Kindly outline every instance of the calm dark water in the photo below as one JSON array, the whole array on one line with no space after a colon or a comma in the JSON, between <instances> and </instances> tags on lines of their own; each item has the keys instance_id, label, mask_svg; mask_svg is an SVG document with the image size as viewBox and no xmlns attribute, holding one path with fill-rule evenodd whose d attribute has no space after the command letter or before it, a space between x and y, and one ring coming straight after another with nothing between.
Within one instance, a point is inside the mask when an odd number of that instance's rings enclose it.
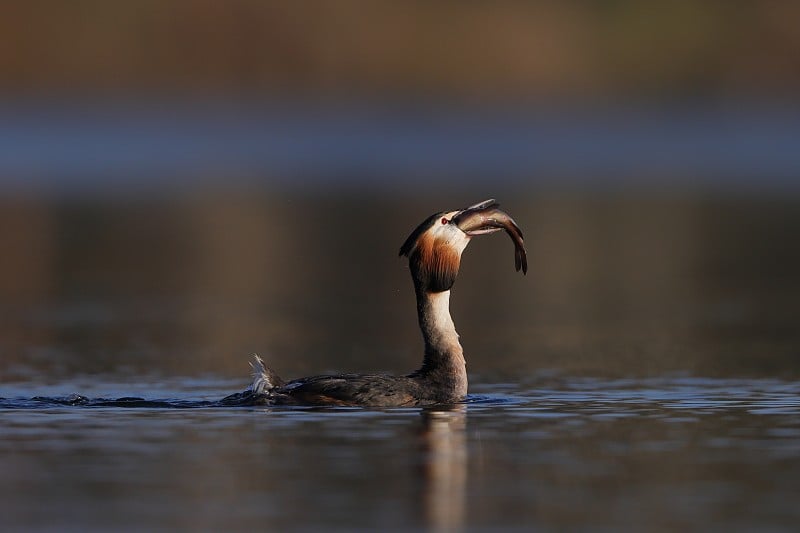
<instances>
[{"instance_id":1,"label":"calm dark water","mask_svg":"<svg viewBox=\"0 0 800 533\"><path fill-rule=\"evenodd\" d=\"M791 196L722 194L694 190L577 192L552 189L435 190L424 197L338 190L337 194L215 188L153 198L121 195L64 199L29 194L0 200L0 243L7 252L0 269L0 524L10 530L276 529L355 528L439 529L794 530L800 515L800 328L798 324L800 199ZM407 371L419 365L420 349L410 278L396 251L410 230L431 212L463 205L496 195L525 231L531 265L527 278L513 272L513 249L506 238L487 237L469 245L452 298L453 315L466 350L472 388L465 404L439 410L221 408L216 401L247 386L248 354L258 352L285 378L328 371Z\"/></svg>"},{"instance_id":2,"label":"calm dark water","mask_svg":"<svg viewBox=\"0 0 800 533\"><path fill-rule=\"evenodd\" d=\"M231 389L231 382L174 379L148 387L80 381L59 386L107 396L130 391L146 393L153 400L125 408L118 406L69 407L54 401L27 399L30 392L52 393L55 389L24 383L6 387L6 394L20 396L0 400L0 465L5 476L0 495L4 526L16 529L141 529L164 528L195 529L417 528L451 529L516 528L787 530L795 529L800 514L795 503L800 486L800 382L763 379L579 379L552 376L529 390L513 385L477 386L465 404L442 410L401 409L377 411L354 409L220 408L208 403Z\"/></svg>"}]
</instances>

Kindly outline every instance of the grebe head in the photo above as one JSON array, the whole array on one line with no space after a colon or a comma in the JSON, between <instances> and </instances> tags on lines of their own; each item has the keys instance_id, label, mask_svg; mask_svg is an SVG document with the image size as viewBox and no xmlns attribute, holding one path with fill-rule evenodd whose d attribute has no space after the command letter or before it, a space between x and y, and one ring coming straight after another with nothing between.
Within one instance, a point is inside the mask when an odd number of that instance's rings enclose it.
<instances>
[{"instance_id":1,"label":"grebe head","mask_svg":"<svg viewBox=\"0 0 800 533\"><path fill-rule=\"evenodd\" d=\"M449 290L454 283L459 270L461 255L472 237L504 230L509 234L515 245L515 265L517 271L527 272L527 261L522 232L510 216L499 208L499 204L495 200L490 199L460 210L436 213L425 220L412 232L400 249L400 255L408 257L413 279L417 287L428 292L440 292Z\"/></svg>"}]
</instances>

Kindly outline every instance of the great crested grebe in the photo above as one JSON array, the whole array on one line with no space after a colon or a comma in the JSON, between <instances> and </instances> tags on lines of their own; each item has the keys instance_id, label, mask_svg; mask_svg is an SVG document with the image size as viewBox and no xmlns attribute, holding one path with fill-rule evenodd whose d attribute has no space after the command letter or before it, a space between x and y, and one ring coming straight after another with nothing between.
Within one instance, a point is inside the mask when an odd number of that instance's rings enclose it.
<instances>
[{"instance_id":1,"label":"great crested grebe","mask_svg":"<svg viewBox=\"0 0 800 533\"><path fill-rule=\"evenodd\" d=\"M400 249L400 256L407 256L416 294L418 318L425 345L424 359L421 368L410 374L401 376L382 374L339 374L305 377L286 382L264 365L260 357L255 356L253 363L254 380L246 391L226 397L222 402L231 405L317 405L385 407L448 404L461 401L466 395L468 385L465 359L449 309L450 292L459 271L461 255L472 237L505 230L515 244L515 268L527 273L527 261L522 232L510 216L500 209L496 200L487 200L461 210L437 213L429 217L414 230Z\"/></svg>"}]
</instances>

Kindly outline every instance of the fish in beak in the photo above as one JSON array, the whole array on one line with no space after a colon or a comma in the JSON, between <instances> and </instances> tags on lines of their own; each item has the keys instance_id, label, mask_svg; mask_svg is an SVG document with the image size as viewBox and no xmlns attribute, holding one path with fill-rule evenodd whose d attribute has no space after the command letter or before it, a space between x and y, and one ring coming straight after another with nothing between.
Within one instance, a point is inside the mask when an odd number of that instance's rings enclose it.
<instances>
[{"instance_id":1,"label":"fish in beak","mask_svg":"<svg viewBox=\"0 0 800 533\"><path fill-rule=\"evenodd\" d=\"M493 233L498 231L505 230L515 245L515 266L517 271L521 270L525 275L527 271L527 258L522 231L510 216L499 208L499 204L493 199L489 199L464 209L454 215L451 221L455 225L470 237Z\"/></svg>"}]
</instances>

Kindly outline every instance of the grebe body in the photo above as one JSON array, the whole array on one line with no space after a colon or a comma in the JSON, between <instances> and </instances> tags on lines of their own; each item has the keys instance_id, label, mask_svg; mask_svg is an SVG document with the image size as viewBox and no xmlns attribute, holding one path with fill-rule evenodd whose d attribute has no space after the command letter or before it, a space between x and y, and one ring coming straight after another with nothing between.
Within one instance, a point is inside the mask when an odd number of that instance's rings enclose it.
<instances>
[{"instance_id":1,"label":"grebe body","mask_svg":"<svg viewBox=\"0 0 800 533\"><path fill-rule=\"evenodd\" d=\"M422 366L409 375L397 376L385 374L335 374L306 377L286 382L265 365L257 355L252 362L254 380L248 390L223 398L224 405L316 405L384 407L452 404L463 400L467 393L468 384L465 357L449 310L450 292L457 277L463 252L473 237L505 230L515 245L515 266L517 271L527 272L527 261L522 232L510 216L493 200L487 200L464 209L433 214L415 229L400 248L400 255L408 258L417 301L417 313L425 348Z\"/></svg>"}]
</instances>

